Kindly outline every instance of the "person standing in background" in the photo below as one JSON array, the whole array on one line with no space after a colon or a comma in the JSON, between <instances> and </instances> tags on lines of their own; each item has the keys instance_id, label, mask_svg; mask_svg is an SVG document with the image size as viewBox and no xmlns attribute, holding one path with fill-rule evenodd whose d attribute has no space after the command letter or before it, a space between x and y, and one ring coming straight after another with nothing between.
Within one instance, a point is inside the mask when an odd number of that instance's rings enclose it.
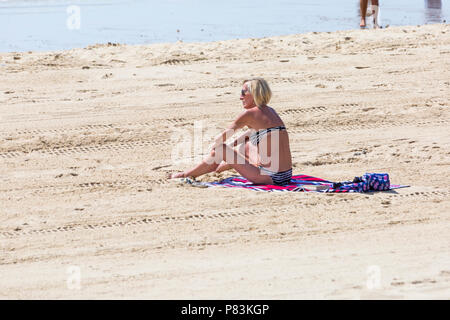
<instances>
[{"instance_id":1,"label":"person standing in background","mask_svg":"<svg viewBox=\"0 0 450 320\"><path fill-rule=\"evenodd\" d=\"M425 23L439 23L443 22L442 19L442 1L440 0L426 0L425 3L426 7L425 14Z\"/></svg>"},{"instance_id":2,"label":"person standing in background","mask_svg":"<svg viewBox=\"0 0 450 320\"><path fill-rule=\"evenodd\" d=\"M371 0L371 12L367 15L371 15L373 19L373 27L375 28L379 28L378 21L379 0ZM368 0L360 0L360 16L361 14L360 27L362 28L366 28L366 17L368 4Z\"/></svg>"}]
</instances>

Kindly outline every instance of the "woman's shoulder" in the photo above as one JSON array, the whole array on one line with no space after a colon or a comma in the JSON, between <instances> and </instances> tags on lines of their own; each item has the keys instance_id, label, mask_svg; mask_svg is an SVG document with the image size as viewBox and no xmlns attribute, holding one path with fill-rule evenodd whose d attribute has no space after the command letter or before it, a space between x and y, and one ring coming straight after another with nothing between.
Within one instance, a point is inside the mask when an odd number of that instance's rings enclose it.
<instances>
[{"instance_id":1,"label":"woman's shoulder","mask_svg":"<svg viewBox=\"0 0 450 320\"><path fill-rule=\"evenodd\" d=\"M260 108L254 107L256 108L247 109L242 112L238 117L241 118L248 120L246 121L251 121L257 119L261 114L261 110L258 109Z\"/></svg>"},{"instance_id":2,"label":"woman's shoulder","mask_svg":"<svg viewBox=\"0 0 450 320\"><path fill-rule=\"evenodd\" d=\"M265 107L256 107L249 109L244 110L243 112L239 114L238 119L248 124L252 124L258 126L260 126L258 124L266 122L270 119L277 120L273 117L278 115L277 114L276 112L273 108L268 106L263 106ZM278 118L280 117L275 117Z\"/></svg>"},{"instance_id":3,"label":"woman's shoulder","mask_svg":"<svg viewBox=\"0 0 450 320\"><path fill-rule=\"evenodd\" d=\"M252 108L247 110L251 115L258 116L263 115L267 113L267 111L271 112L275 112L275 111L272 107L265 105L267 106L260 106Z\"/></svg>"}]
</instances>

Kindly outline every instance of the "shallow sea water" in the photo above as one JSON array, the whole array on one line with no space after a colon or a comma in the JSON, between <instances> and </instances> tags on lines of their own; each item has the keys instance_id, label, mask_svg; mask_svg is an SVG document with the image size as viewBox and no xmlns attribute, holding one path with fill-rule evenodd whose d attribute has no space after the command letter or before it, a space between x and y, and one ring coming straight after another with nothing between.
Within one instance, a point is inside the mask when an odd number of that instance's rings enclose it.
<instances>
[{"instance_id":1,"label":"shallow sea water","mask_svg":"<svg viewBox=\"0 0 450 320\"><path fill-rule=\"evenodd\" d=\"M0 0L0 52L57 50L81 47L97 43L143 44L180 41L193 42L214 41L241 38L256 38L299 33L344 30L359 28L359 0L245 0L168 0L164 1L144 0L80 0L76 1L58 0ZM380 21L382 26L413 25L435 23L442 23L450 17L450 0L380 0Z\"/></svg>"}]
</instances>

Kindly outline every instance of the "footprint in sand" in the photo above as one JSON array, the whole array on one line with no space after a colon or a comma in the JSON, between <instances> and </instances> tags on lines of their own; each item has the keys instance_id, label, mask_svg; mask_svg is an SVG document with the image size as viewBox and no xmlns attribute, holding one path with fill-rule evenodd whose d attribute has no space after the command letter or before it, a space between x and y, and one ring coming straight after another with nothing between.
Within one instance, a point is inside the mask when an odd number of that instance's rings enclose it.
<instances>
[{"instance_id":1,"label":"footprint in sand","mask_svg":"<svg viewBox=\"0 0 450 320\"><path fill-rule=\"evenodd\" d=\"M155 84L155 86L162 87L171 86L175 86L175 84L171 83L165 83L161 84Z\"/></svg>"},{"instance_id":2,"label":"footprint in sand","mask_svg":"<svg viewBox=\"0 0 450 320\"><path fill-rule=\"evenodd\" d=\"M112 73L109 73L105 74L103 77L102 75L102 79L105 79L113 77L113 74Z\"/></svg>"}]
</instances>

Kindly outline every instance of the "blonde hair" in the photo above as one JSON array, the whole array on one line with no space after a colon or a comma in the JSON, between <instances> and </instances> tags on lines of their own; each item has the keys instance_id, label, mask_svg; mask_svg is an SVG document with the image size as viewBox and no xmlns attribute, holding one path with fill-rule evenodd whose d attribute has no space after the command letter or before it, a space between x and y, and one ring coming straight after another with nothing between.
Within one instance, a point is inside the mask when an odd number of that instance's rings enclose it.
<instances>
[{"instance_id":1,"label":"blonde hair","mask_svg":"<svg viewBox=\"0 0 450 320\"><path fill-rule=\"evenodd\" d=\"M272 96L272 93L267 81L262 78L252 78L254 79L249 79L244 81L244 84L247 84L247 87L249 91L253 96L255 103L258 107L266 106L269 102Z\"/></svg>"}]
</instances>

